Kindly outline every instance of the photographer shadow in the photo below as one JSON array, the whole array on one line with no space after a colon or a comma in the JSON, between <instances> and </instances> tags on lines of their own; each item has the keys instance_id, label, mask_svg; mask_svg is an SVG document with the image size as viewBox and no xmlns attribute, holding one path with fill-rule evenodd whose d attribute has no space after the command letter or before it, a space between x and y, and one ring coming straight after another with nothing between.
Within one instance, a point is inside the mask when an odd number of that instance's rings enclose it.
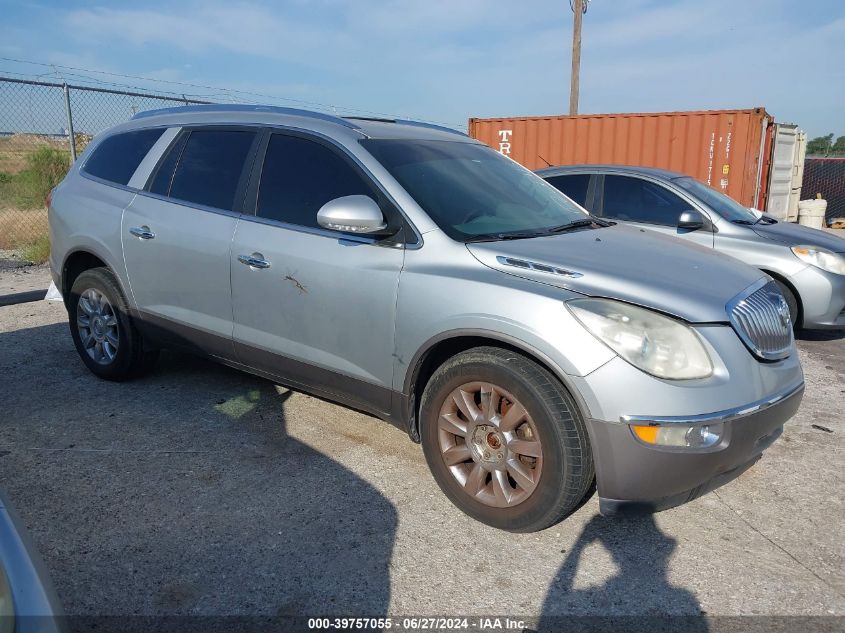
<instances>
[{"instance_id":1,"label":"photographer shadow","mask_svg":"<svg viewBox=\"0 0 845 633\"><path fill-rule=\"evenodd\" d=\"M564 560L545 598L538 631L598 631L602 630L637 631L671 630L701 632L709 630L700 605L690 590L671 584L667 576L668 563L678 543L657 527L653 514L643 514L625 517L605 518L597 514L588 522ZM576 574L585 552L593 544L599 544L608 552L618 571L600 586L575 588Z\"/></svg>"}]
</instances>

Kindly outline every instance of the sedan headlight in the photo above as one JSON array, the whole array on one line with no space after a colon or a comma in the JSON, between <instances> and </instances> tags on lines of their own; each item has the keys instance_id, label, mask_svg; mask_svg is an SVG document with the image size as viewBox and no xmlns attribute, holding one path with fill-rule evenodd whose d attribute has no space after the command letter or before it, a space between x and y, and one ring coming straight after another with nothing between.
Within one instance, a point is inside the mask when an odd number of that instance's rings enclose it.
<instances>
[{"instance_id":1,"label":"sedan headlight","mask_svg":"<svg viewBox=\"0 0 845 633\"><path fill-rule=\"evenodd\" d=\"M571 300L565 304L580 323L596 337L629 363L649 374L666 379L695 379L709 377L713 371L712 361L697 333L687 325L649 310L613 300L588 298Z\"/></svg>"},{"instance_id":2,"label":"sedan headlight","mask_svg":"<svg viewBox=\"0 0 845 633\"><path fill-rule=\"evenodd\" d=\"M845 257L841 254L835 253L824 248L813 246L795 246L790 249L799 259L828 272L845 275Z\"/></svg>"}]
</instances>

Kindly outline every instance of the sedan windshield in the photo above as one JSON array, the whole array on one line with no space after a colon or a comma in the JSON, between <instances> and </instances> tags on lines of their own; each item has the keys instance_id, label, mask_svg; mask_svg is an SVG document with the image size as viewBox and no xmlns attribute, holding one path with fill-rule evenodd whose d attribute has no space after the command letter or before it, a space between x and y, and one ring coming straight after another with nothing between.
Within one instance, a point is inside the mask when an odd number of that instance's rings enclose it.
<instances>
[{"instance_id":1,"label":"sedan windshield","mask_svg":"<svg viewBox=\"0 0 845 633\"><path fill-rule=\"evenodd\" d=\"M690 177L681 177L673 180L674 183L684 189L703 202L728 221L743 224L753 224L758 221L758 217L754 212L740 204L731 198Z\"/></svg>"},{"instance_id":2,"label":"sedan windshield","mask_svg":"<svg viewBox=\"0 0 845 633\"><path fill-rule=\"evenodd\" d=\"M462 241L485 239L511 239L544 235L564 230L590 227L593 223L588 214L544 180L488 147L473 143L446 141L382 139L369 139L360 141L416 201L445 233L454 239Z\"/></svg>"}]
</instances>

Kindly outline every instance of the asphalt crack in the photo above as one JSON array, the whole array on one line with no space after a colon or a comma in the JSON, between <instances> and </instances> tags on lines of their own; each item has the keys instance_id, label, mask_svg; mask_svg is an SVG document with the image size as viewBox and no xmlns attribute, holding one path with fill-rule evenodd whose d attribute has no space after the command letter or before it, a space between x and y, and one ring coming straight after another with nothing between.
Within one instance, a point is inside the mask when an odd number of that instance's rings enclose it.
<instances>
[{"instance_id":1,"label":"asphalt crack","mask_svg":"<svg viewBox=\"0 0 845 633\"><path fill-rule=\"evenodd\" d=\"M839 590L787 550L761 531L740 513L724 500L718 493L718 491L712 491L712 494L727 508L753 531L767 541L774 547L780 551L802 568L808 572L834 593L841 598L845 597Z\"/></svg>"}]
</instances>

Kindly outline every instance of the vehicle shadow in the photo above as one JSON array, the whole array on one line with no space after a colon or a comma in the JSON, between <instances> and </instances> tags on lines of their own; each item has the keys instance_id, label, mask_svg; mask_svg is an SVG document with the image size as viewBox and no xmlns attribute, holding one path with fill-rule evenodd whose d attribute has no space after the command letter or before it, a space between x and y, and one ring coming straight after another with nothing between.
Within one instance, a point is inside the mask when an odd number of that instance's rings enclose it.
<instances>
[{"instance_id":1,"label":"vehicle shadow","mask_svg":"<svg viewBox=\"0 0 845 633\"><path fill-rule=\"evenodd\" d=\"M800 341L830 341L845 339L845 329L831 330L814 330L800 329L795 332L796 339Z\"/></svg>"},{"instance_id":2,"label":"vehicle shadow","mask_svg":"<svg viewBox=\"0 0 845 633\"><path fill-rule=\"evenodd\" d=\"M627 631L708 631L708 625L703 617L700 604L689 590L671 584L667 576L669 561L678 543L660 530L651 514L608 518L596 515L587 523L559 569L546 595L538 627L538 631L599 631L604 630ZM617 572L602 585L575 588L578 565L601 565L599 557L589 558L588 548L595 544L602 546L611 557Z\"/></svg>"},{"instance_id":3,"label":"vehicle shadow","mask_svg":"<svg viewBox=\"0 0 845 633\"><path fill-rule=\"evenodd\" d=\"M0 381L0 402L4 403L0 433L0 481L22 515L48 567L73 628L110 628L94 616L109 615L116 630L127 630L133 622L127 616L361 616L386 615L390 599L390 564L397 525L397 510L373 485L321 452L289 434L285 403L293 393L266 381L193 357L164 352L154 374L123 384L104 382L89 374L77 357L65 323L0 333L0 373L15 380ZM177 619L178 629L208 630L214 621ZM331 437L331 424L354 424L344 418L330 419L319 420ZM156 630L161 622L147 622Z\"/></svg>"}]
</instances>

